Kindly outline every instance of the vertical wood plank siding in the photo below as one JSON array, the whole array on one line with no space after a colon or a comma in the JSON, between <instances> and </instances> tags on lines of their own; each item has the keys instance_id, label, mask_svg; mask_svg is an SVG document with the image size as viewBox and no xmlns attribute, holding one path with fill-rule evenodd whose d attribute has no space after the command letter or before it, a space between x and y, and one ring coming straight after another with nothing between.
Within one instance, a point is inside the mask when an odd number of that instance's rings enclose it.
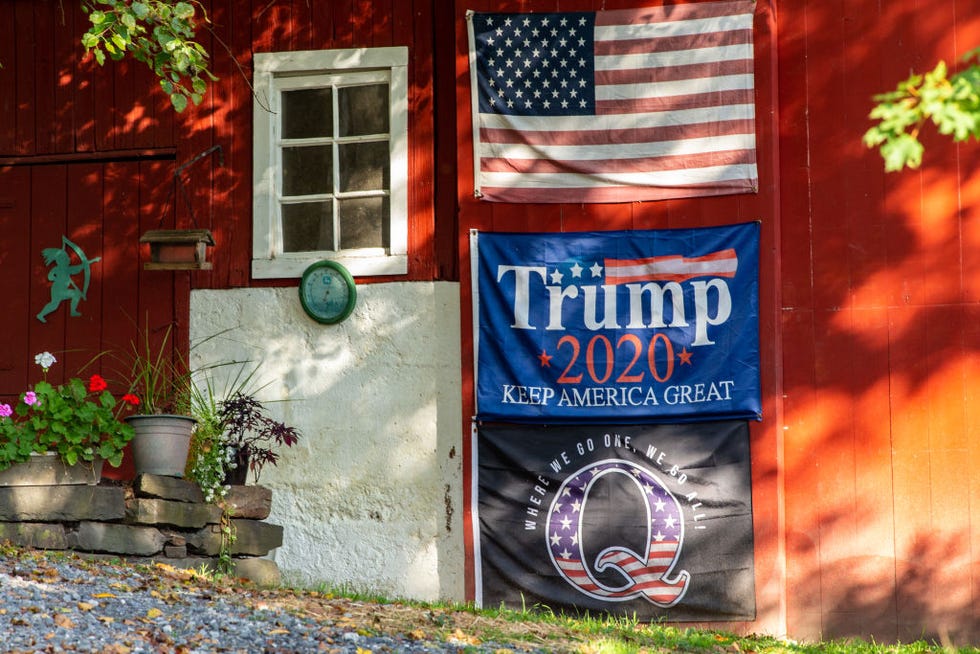
<instances>
[{"instance_id":1,"label":"vertical wood plank siding","mask_svg":"<svg viewBox=\"0 0 980 654\"><path fill-rule=\"evenodd\" d=\"M868 635L890 640L948 635L959 644L980 639L980 515L977 502L980 474L980 441L976 424L980 339L977 329L977 254L980 244L980 150L975 142L958 147L925 128L927 150L922 170L885 175L880 157L860 145L873 95L943 59L952 65L962 53L980 44L980 13L976 4L954 0L878 4L865 0L846 0L840 3L778 2L780 196L779 212L781 260L785 498L788 631L800 637Z\"/></svg>"}]
</instances>

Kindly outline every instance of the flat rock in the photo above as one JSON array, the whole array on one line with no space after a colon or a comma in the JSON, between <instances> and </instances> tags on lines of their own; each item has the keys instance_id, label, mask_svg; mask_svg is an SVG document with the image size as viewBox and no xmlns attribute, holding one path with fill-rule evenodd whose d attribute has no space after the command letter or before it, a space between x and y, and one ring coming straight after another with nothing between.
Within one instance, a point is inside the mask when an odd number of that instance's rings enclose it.
<instances>
[{"instance_id":1,"label":"flat rock","mask_svg":"<svg viewBox=\"0 0 980 654\"><path fill-rule=\"evenodd\" d=\"M232 523L235 529L235 540L230 549L231 555L264 556L271 550L281 546L282 542L283 530L282 526L258 521L243 519L233 519ZM209 525L203 529L188 536L187 542L190 550L213 556L218 555L221 549L221 534L219 525Z\"/></svg>"},{"instance_id":2,"label":"flat rock","mask_svg":"<svg viewBox=\"0 0 980 654\"><path fill-rule=\"evenodd\" d=\"M256 485L246 486L237 485L231 486L225 499L232 508L234 518L244 518L262 520L268 517L271 511L272 499L272 489Z\"/></svg>"},{"instance_id":3,"label":"flat rock","mask_svg":"<svg viewBox=\"0 0 980 654\"><path fill-rule=\"evenodd\" d=\"M0 488L0 521L49 522L95 520L119 520L125 517L125 491L122 487L78 485L74 486L25 486Z\"/></svg>"},{"instance_id":4,"label":"flat rock","mask_svg":"<svg viewBox=\"0 0 980 654\"><path fill-rule=\"evenodd\" d=\"M65 528L63 524L29 523L14 523L0 522L0 542L7 541L17 546L51 550L64 550L68 548L68 542Z\"/></svg>"},{"instance_id":5,"label":"flat rock","mask_svg":"<svg viewBox=\"0 0 980 654\"><path fill-rule=\"evenodd\" d=\"M221 516L221 510L217 506L209 504L195 504L184 502L159 499L135 498L126 504L126 517L128 521L139 524L160 525L166 525L183 528L200 528L209 523L219 523Z\"/></svg>"},{"instance_id":6,"label":"flat rock","mask_svg":"<svg viewBox=\"0 0 980 654\"><path fill-rule=\"evenodd\" d=\"M69 542L72 548L93 552L106 552L126 555L149 556L160 553L167 540L166 536L157 529L151 527L95 522L81 522L75 532L69 534Z\"/></svg>"},{"instance_id":7,"label":"flat rock","mask_svg":"<svg viewBox=\"0 0 980 654\"><path fill-rule=\"evenodd\" d=\"M137 497L145 497L191 503L204 503L204 497L200 487L195 483L184 479L151 474L142 474L136 477L133 488Z\"/></svg>"}]
</instances>

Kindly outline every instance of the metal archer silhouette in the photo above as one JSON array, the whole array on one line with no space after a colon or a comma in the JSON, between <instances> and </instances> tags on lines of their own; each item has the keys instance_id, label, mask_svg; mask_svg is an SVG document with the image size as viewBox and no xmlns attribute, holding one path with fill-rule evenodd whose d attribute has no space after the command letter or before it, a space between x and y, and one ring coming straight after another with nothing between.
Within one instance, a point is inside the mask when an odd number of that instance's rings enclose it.
<instances>
[{"instance_id":1,"label":"metal archer silhouette","mask_svg":"<svg viewBox=\"0 0 980 654\"><path fill-rule=\"evenodd\" d=\"M53 266L46 277L51 283L51 299L37 316L38 320L45 324L45 317L57 309L63 301L69 300L70 304L70 316L81 316L77 306L81 300L86 300L91 278L91 264L99 261L101 257L87 258L81 248L63 235L61 248L46 248L41 252L46 265ZM84 274L83 285L80 289L72 277L80 272ZM72 264L68 247L76 254L80 263Z\"/></svg>"}]
</instances>

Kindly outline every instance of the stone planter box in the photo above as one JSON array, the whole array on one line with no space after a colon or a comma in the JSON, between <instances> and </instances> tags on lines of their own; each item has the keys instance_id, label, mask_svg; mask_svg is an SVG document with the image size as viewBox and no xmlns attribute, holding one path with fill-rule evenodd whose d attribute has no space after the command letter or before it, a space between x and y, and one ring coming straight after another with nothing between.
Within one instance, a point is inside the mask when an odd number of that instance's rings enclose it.
<instances>
[{"instance_id":1,"label":"stone planter box","mask_svg":"<svg viewBox=\"0 0 980 654\"><path fill-rule=\"evenodd\" d=\"M104 461L99 458L92 462L81 462L73 466L66 465L57 453L48 452L40 454L32 454L28 461L16 464L0 472L0 486L45 486L68 485L95 485L99 483Z\"/></svg>"}]
</instances>

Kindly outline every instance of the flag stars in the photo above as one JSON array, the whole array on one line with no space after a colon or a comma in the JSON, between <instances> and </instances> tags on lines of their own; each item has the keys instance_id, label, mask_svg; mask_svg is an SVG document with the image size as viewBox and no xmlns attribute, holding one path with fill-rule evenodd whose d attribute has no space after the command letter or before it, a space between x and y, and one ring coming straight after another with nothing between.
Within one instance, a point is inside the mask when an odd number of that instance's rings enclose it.
<instances>
[{"instance_id":1,"label":"flag stars","mask_svg":"<svg viewBox=\"0 0 980 654\"><path fill-rule=\"evenodd\" d=\"M655 508L657 512L663 512L663 511L665 507L665 503L662 498L658 497L657 501L655 503Z\"/></svg>"},{"instance_id":2,"label":"flag stars","mask_svg":"<svg viewBox=\"0 0 980 654\"><path fill-rule=\"evenodd\" d=\"M538 355L541 367L551 367L551 360L553 357L553 355L548 355L546 350L542 350L541 354Z\"/></svg>"},{"instance_id":3,"label":"flag stars","mask_svg":"<svg viewBox=\"0 0 980 654\"><path fill-rule=\"evenodd\" d=\"M559 556L561 557L559 558L565 559L567 560L571 558L571 553L567 551L567 549L561 552Z\"/></svg>"},{"instance_id":4,"label":"flag stars","mask_svg":"<svg viewBox=\"0 0 980 654\"><path fill-rule=\"evenodd\" d=\"M552 544L552 546L557 547L559 546L561 542L561 538L557 532L555 532L550 538L550 540Z\"/></svg>"},{"instance_id":5,"label":"flag stars","mask_svg":"<svg viewBox=\"0 0 980 654\"><path fill-rule=\"evenodd\" d=\"M571 505L573 513L576 513L580 511L581 507L581 506L580 502L576 499Z\"/></svg>"},{"instance_id":6,"label":"flag stars","mask_svg":"<svg viewBox=\"0 0 980 654\"><path fill-rule=\"evenodd\" d=\"M560 271L556 268L553 273L550 274L550 279L553 284L560 284L564 276Z\"/></svg>"},{"instance_id":7,"label":"flag stars","mask_svg":"<svg viewBox=\"0 0 980 654\"><path fill-rule=\"evenodd\" d=\"M688 351L685 345L681 352L677 352L677 356L682 366L683 365L692 365L692 357L693 353Z\"/></svg>"},{"instance_id":8,"label":"flag stars","mask_svg":"<svg viewBox=\"0 0 980 654\"><path fill-rule=\"evenodd\" d=\"M583 268L576 261L571 268L572 278L580 278Z\"/></svg>"},{"instance_id":9,"label":"flag stars","mask_svg":"<svg viewBox=\"0 0 980 654\"><path fill-rule=\"evenodd\" d=\"M593 278L597 278L602 276L603 267L596 262L589 268Z\"/></svg>"},{"instance_id":10,"label":"flag stars","mask_svg":"<svg viewBox=\"0 0 980 654\"><path fill-rule=\"evenodd\" d=\"M668 516L664 521L666 529L674 529L676 526L676 518L672 515L668 515Z\"/></svg>"},{"instance_id":11,"label":"flag stars","mask_svg":"<svg viewBox=\"0 0 980 654\"><path fill-rule=\"evenodd\" d=\"M561 525L563 530L567 530L570 529L572 523L572 519L566 516L559 521Z\"/></svg>"}]
</instances>

